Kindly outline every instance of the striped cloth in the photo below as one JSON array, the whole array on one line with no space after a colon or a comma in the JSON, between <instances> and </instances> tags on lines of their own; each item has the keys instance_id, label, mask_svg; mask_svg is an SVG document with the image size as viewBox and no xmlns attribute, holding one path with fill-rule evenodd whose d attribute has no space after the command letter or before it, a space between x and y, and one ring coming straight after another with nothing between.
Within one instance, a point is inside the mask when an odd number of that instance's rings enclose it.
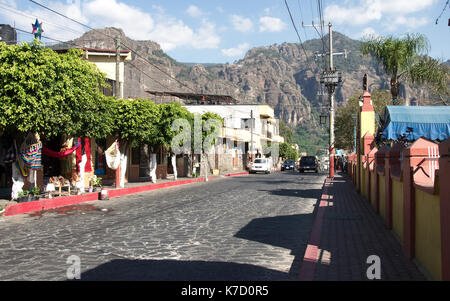
<instances>
[{"instance_id":1,"label":"striped cloth","mask_svg":"<svg viewBox=\"0 0 450 301\"><path fill-rule=\"evenodd\" d=\"M42 162L42 143L36 143L24 149L21 153L21 158L25 166L29 168L30 169L41 169L42 167L41 160Z\"/></svg>"}]
</instances>

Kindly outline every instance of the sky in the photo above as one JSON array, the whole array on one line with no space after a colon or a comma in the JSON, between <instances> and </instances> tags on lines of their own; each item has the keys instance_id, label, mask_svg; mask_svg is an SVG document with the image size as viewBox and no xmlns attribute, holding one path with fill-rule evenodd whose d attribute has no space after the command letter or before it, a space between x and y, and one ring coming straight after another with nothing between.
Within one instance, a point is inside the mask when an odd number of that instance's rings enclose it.
<instances>
[{"instance_id":1,"label":"sky","mask_svg":"<svg viewBox=\"0 0 450 301\"><path fill-rule=\"evenodd\" d=\"M254 47L285 43L299 43L284 0L113 0L71 0L60 1L34 0L93 28L116 27L122 28L127 36L136 40L152 40L158 43L168 55L180 62L211 63L231 63L244 57L247 50ZM354 39L360 39L368 34L385 36L390 35L400 37L407 33L420 33L426 35L429 40L431 49L429 53L432 57L444 60L450 59L450 27L447 22L450 17L450 4L444 11L437 25L436 21L446 5L446 0L323 0L322 5L325 24L331 22L334 30L342 33ZM46 10L30 1L22 0L0 0L0 24L8 24L31 33L36 17L42 22L43 35L55 39L65 41L78 37L89 29ZM312 28L303 28L301 24L319 24L318 13L318 0L287 0L292 15L302 41L318 38L317 32ZM19 41L28 41L33 37L29 34L19 33Z\"/></svg>"}]
</instances>

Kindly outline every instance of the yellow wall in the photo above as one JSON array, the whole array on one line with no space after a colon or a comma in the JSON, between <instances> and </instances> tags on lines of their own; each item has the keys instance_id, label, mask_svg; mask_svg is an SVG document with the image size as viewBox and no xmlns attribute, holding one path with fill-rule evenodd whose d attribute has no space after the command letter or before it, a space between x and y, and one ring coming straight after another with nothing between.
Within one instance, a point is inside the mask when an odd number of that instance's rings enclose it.
<instances>
[{"instance_id":1,"label":"yellow wall","mask_svg":"<svg viewBox=\"0 0 450 301\"><path fill-rule=\"evenodd\" d=\"M371 186L371 203L374 207L375 201L375 192L376 188L375 183L376 171L372 171L374 172L370 172Z\"/></svg>"},{"instance_id":2,"label":"yellow wall","mask_svg":"<svg viewBox=\"0 0 450 301\"><path fill-rule=\"evenodd\" d=\"M379 175L379 211L384 220L386 219L385 214L385 176L383 175Z\"/></svg>"},{"instance_id":3,"label":"yellow wall","mask_svg":"<svg viewBox=\"0 0 450 301\"><path fill-rule=\"evenodd\" d=\"M416 219L415 234L415 255L420 264L429 272L433 280L442 280L441 267L441 254L440 219L440 202L439 195L432 195L415 188L415 193L416 199L415 203L416 209L415 215Z\"/></svg>"},{"instance_id":4,"label":"yellow wall","mask_svg":"<svg viewBox=\"0 0 450 301\"><path fill-rule=\"evenodd\" d=\"M392 178L392 223L393 229L396 234L400 239L401 244L403 241L403 183Z\"/></svg>"}]
</instances>

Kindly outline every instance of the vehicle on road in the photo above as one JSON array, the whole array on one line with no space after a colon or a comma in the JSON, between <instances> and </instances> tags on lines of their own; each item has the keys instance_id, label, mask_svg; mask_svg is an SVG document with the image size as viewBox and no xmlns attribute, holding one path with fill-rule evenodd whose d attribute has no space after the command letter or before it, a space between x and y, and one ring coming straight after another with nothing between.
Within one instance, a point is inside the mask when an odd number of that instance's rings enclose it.
<instances>
[{"instance_id":1,"label":"vehicle on road","mask_svg":"<svg viewBox=\"0 0 450 301\"><path fill-rule=\"evenodd\" d=\"M266 158L259 158L255 159L251 166L249 173L253 174L254 173L259 172L263 172L267 174L269 174L271 171L271 167L270 160Z\"/></svg>"},{"instance_id":2,"label":"vehicle on road","mask_svg":"<svg viewBox=\"0 0 450 301\"><path fill-rule=\"evenodd\" d=\"M300 161L299 170L300 173L303 173L305 171L314 171L316 174L318 171L319 167L317 158L314 156L303 156Z\"/></svg>"},{"instance_id":3,"label":"vehicle on road","mask_svg":"<svg viewBox=\"0 0 450 301\"><path fill-rule=\"evenodd\" d=\"M281 169L281 171L288 170L294 170L295 168L295 162L291 160L287 160L282 164Z\"/></svg>"}]
</instances>

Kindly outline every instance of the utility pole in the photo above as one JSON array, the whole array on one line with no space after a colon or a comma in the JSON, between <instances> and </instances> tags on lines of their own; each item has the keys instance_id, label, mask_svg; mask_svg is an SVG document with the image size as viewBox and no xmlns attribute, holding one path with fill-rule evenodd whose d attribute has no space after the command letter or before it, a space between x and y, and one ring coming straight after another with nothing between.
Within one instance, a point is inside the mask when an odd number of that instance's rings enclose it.
<instances>
[{"instance_id":1,"label":"utility pole","mask_svg":"<svg viewBox=\"0 0 450 301\"><path fill-rule=\"evenodd\" d=\"M116 77L115 84L115 94L116 98L123 98L121 94L120 75L120 36L119 34L115 40L116 54L116 74L115 79Z\"/></svg>"},{"instance_id":2,"label":"utility pole","mask_svg":"<svg viewBox=\"0 0 450 301\"><path fill-rule=\"evenodd\" d=\"M254 155L253 138L253 123L254 125L253 118L253 110L251 110L251 117L250 121L251 125L250 124L251 130L251 145L250 149L251 153L251 162L255 161L254 160Z\"/></svg>"},{"instance_id":3,"label":"utility pole","mask_svg":"<svg viewBox=\"0 0 450 301\"><path fill-rule=\"evenodd\" d=\"M334 67L333 59L334 55L344 55L345 59L347 56L347 52L333 53L333 47L332 24L330 23L328 24L329 30L329 53L317 54L315 55L320 56L329 55L329 66L328 70L323 71L321 76L320 83L323 83L327 87L329 98L330 108L329 116L330 114L330 120L329 135L330 139L329 144L330 162L329 177L334 179L334 158L335 152L334 143L335 145L334 126L335 113L334 108L334 93L338 83L342 82L342 77L341 73L337 71ZM304 27L314 27L318 31L314 24L310 25L302 25Z\"/></svg>"}]
</instances>

